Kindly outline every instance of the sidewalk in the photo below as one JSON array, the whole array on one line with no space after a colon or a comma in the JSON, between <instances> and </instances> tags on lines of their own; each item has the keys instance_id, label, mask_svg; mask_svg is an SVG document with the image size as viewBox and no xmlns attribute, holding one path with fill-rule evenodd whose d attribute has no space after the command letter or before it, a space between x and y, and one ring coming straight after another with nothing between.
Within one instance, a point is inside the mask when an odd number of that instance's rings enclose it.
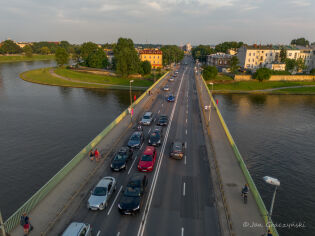
<instances>
[{"instance_id":1,"label":"sidewalk","mask_svg":"<svg viewBox=\"0 0 315 236\"><path fill-rule=\"evenodd\" d=\"M130 115L124 117L96 147L101 152L101 161L98 163L89 160L88 156L79 163L55 188L33 209L29 215L31 224L35 227L31 234L32 235L44 235L49 234L50 229L54 226L55 222L59 221L61 217L67 210L70 204L74 204L73 199L82 197L81 191L103 165L103 164L113 153L118 147L119 142L127 131L135 125L130 123ZM137 121L144 111L150 106L154 99L161 92L161 88L165 83L167 76L159 82L152 90L153 95L149 96L148 94L136 105L133 117L133 121ZM23 235L23 227L18 226L8 235L13 236L19 236Z\"/></svg>"},{"instance_id":2,"label":"sidewalk","mask_svg":"<svg viewBox=\"0 0 315 236\"><path fill-rule=\"evenodd\" d=\"M210 133L210 139L214 160L218 168L216 173L221 184L221 194L223 205L225 205L225 212L220 212L227 215L228 222L230 229L231 235L244 236L261 236L266 232L265 223L254 198L249 192L247 204L244 204L241 195L241 190L246 182L245 178L233 151L216 111L212 107L209 128L205 133ZM208 106L211 102L209 95L202 81L198 77L197 82L197 90L202 101L201 104L203 110L206 105ZM204 112L205 124L206 126L208 123L209 111Z\"/></svg>"}]
</instances>

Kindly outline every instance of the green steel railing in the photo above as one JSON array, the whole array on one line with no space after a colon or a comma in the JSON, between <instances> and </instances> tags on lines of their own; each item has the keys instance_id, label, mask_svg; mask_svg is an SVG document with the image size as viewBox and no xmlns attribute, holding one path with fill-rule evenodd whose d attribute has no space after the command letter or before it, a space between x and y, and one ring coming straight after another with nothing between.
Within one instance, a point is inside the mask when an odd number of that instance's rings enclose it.
<instances>
[{"instance_id":1,"label":"green steel railing","mask_svg":"<svg viewBox=\"0 0 315 236\"><path fill-rule=\"evenodd\" d=\"M229 130L219 110L205 81L201 75L202 82L203 81L209 95L212 103L216 109L218 115L222 125L224 129L230 143L237 159L239 163L246 180L249 185L251 191L257 204L260 211L267 226L268 220L268 212L264 203L254 182L239 151ZM274 236L280 236L271 221L270 228Z\"/></svg>"},{"instance_id":2,"label":"green steel railing","mask_svg":"<svg viewBox=\"0 0 315 236\"><path fill-rule=\"evenodd\" d=\"M25 212L29 213L31 210L35 208L40 201L45 198L56 185L62 181L65 176L75 167L88 153L92 149L119 123L124 117L128 115L128 109L126 109L99 134L86 146L70 161L55 175L27 201L14 213L4 222L5 227L5 231L8 233L12 231L20 222L20 216ZM149 87L147 91L153 89L161 80L167 76L169 72L167 72L158 80L150 87ZM147 92L145 92L133 103L132 107L139 103L145 96Z\"/></svg>"}]
</instances>

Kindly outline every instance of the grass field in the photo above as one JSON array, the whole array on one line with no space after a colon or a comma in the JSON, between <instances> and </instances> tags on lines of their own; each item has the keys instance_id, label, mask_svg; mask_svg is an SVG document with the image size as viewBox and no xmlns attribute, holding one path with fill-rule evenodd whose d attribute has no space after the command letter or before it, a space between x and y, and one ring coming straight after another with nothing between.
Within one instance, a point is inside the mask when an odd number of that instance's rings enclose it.
<instances>
[{"instance_id":1,"label":"grass field","mask_svg":"<svg viewBox=\"0 0 315 236\"><path fill-rule=\"evenodd\" d=\"M71 71L71 70L60 68L56 69L56 73L65 77L76 80L81 82L71 81L66 80L50 75L50 68L44 68L24 72L19 76L24 80L30 82L42 84L59 86L72 87L98 88L108 88L127 89L123 87L110 86L113 85L125 85L129 86L129 79L125 79L117 77L103 76ZM153 81L149 81L140 79L134 79L133 86L148 87L153 84ZM99 84L94 84L82 83L84 82L101 83Z\"/></svg>"},{"instance_id":2,"label":"grass field","mask_svg":"<svg viewBox=\"0 0 315 236\"><path fill-rule=\"evenodd\" d=\"M315 87L304 87L302 88L290 88L278 90L275 90L274 92L286 94L293 94L291 93L298 94L315 94Z\"/></svg>"},{"instance_id":3,"label":"grass field","mask_svg":"<svg viewBox=\"0 0 315 236\"><path fill-rule=\"evenodd\" d=\"M1 55L0 58L0 63L10 62L27 61L44 60L52 60L54 59L54 55L35 55L35 54L30 58L23 55L4 56Z\"/></svg>"},{"instance_id":4,"label":"grass field","mask_svg":"<svg viewBox=\"0 0 315 236\"><path fill-rule=\"evenodd\" d=\"M315 85L315 82L305 82L299 81L295 82L289 81L266 81L262 82L256 81L240 81L242 82L237 82L225 84L219 84L219 83L214 85L214 90L225 90L234 91L232 90L243 91L262 90L266 89L277 88L295 86L311 85ZM307 88L310 89L312 88Z\"/></svg>"}]
</instances>

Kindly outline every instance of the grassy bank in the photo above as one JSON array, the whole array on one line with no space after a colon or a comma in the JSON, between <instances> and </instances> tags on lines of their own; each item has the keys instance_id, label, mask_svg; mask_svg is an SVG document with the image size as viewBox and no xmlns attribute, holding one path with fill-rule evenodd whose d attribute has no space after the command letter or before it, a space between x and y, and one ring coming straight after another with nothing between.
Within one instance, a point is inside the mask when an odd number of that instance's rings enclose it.
<instances>
[{"instance_id":1,"label":"grassy bank","mask_svg":"<svg viewBox=\"0 0 315 236\"><path fill-rule=\"evenodd\" d=\"M266 81L262 82L256 81L239 81L241 82L224 83L226 84L220 83L218 83L214 85L213 89L215 90L236 91L246 91L261 90L278 88L285 87L299 86L310 85L315 85L315 82L291 81ZM305 89L309 89L309 91L314 91L313 88L302 88ZM292 91L298 89L298 88L293 89L292 87ZM287 89L287 92L290 92L290 89Z\"/></svg>"},{"instance_id":2,"label":"grassy bank","mask_svg":"<svg viewBox=\"0 0 315 236\"><path fill-rule=\"evenodd\" d=\"M99 88L108 88L129 89L122 87L118 87L115 85L120 85L129 86L129 79L125 79L117 77L105 76L76 72L67 69L61 68L56 69L55 73L62 76L76 81L67 80L53 76L50 72L50 68L44 68L24 72L19 76L24 80L30 82L49 85L69 87ZM153 81L149 81L140 79L133 79L134 81L132 85L142 87L148 87L153 84ZM88 84L90 83L100 83L98 84Z\"/></svg>"},{"instance_id":3,"label":"grassy bank","mask_svg":"<svg viewBox=\"0 0 315 236\"><path fill-rule=\"evenodd\" d=\"M301 88L290 88L278 90L275 90L274 92L282 94L315 94L315 87L305 87Z\"/></svg>"},{"instance_id":4,"label":"grassy bank","mask_svg":"<svg viewBox=\"0 0 315 236\"><path fill-rule=\"evenodd\" d=\"M54 59L54 55L35 55L35 54L31 57L26 57L25 55L21 55L5 56L0 55L0 63L15 62L24 61L28 61L45 60L52 60Z\"/></svg>"}]
</instances>

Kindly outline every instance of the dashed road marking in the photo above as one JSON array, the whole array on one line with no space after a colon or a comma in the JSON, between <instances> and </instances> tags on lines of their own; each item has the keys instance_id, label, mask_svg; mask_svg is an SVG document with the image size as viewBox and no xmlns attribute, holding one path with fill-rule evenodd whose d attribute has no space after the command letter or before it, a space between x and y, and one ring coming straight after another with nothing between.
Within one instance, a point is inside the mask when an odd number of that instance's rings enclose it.
<instances>
[{"instance_id":1,"label":"dashed road marking","mask_svg":"<svg viewBox=\"0 0 315 236\"><path fill-rule=\"evenodd\" d=\"M117 199L119 195L119 194L121 191L123 187L122 184L112 204L107 214L108 215L109 215L113 207L113 206Z\"/></svg>"},{"instance_id":2,"label":"dashed road marking","mask_svg":"<svg viewBox=\"0 0 315 236\"><path fill-rule=\"evenodd\" d=\"M185 192L186 184L184 181L183 186L183 196L185 196Z\"/></svg>"}]
</instances>

